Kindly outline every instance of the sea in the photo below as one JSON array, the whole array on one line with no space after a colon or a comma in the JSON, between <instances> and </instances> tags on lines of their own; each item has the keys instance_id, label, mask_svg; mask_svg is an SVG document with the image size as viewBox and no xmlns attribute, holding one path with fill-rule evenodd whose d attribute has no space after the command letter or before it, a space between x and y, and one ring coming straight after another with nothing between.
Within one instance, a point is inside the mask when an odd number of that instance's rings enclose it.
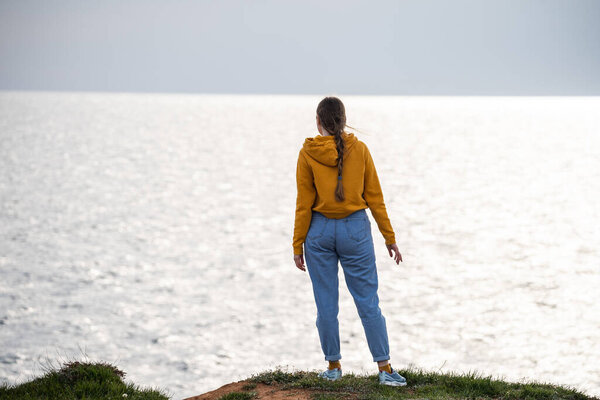
<instances>
[{"instance_id":1,"label":"sea","mask_svg":"<svg viewBox=\"0 0 600 400\"><path fill-rule=\"evenodd\" d=\"M0 91L0 382L22 383L68 361L111 362L126 373L125 379L147 388L160 388L175 399L196 395L270 369L318 371L326 367L316 327L316 310L309 274L294 267L292 241L296 195L295 167L304 139L318 135L315 116L320 95L186 94ZM387 322L392 367L451 373L473 373L514 382L534 381L564 385L598 397L600 391L600 97L502 96L339 96L345 104L348 126L371 150L403 262L395 264L371 213L379 283L380 306ZM343 371L358 374L376 374L358 313L340 270L340 332Z\"/></svg>"}]
</instances>

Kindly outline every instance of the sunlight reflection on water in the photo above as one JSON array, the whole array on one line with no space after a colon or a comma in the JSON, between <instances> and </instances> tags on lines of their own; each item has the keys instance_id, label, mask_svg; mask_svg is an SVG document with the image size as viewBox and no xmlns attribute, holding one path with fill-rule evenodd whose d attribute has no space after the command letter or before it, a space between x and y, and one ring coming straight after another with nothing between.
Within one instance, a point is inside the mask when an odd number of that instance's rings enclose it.
<instances>
[{"instance_id":1,"label":"sunlight reflection on water","mask_svg":"<svg viewBox=\"0 0 600 400\"><path fill-rule=\"evenodd\" d=\"M324 368L315 322L315 309L309 275L294 268L291 245L296 192L295 171L298 152L305 137L317 135L313 117L320 96L186 95L0 92L0 235L0 377L12 382L40 372L39 363L46 357L79 357L82 349L94 360L115 361L137 384L167 388L177 398L194 395L277 365L306 369ZM372 217L379 272L381 307L388 324L392 361L398 368L412 365L445 371L479 371L513 380L524 378L570 385L600 396L600 245L598 200L600 195L599 97L396 97L344 96L349 124L364 132L357 134L371 149L404 262L398 267L391 261ZM340 273L340 327L344 370L358 373L375 371L356 310Z\"/></svg>"}]
</instances>

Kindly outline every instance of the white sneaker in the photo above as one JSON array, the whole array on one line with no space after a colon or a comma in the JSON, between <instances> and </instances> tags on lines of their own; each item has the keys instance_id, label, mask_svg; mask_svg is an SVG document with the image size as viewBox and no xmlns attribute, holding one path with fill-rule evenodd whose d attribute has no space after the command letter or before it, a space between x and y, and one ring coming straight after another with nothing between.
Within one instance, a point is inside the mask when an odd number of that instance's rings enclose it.
<instances>
[{"instance_id":1,"label":"white sneaker","mask_svg":"<svg viewBox=\"0 0 600 400\"><path fill-rule=\"evenodd\" d=\"M338 379L341 378L342 374L342 370L340 368L337 368L333 369L328 369L320 373L319 372L319 377L329 380L333 381Z\"/></svg>"},{"instance_id":2,"label":"white sneaker","mask_svg":"<svg viewBox=\"0 0 600 400\"><path fill-rule=\"evenodd\" d=\"M386 371L379 371L379 383L383 385L396 386L404 386L407 384L406 379L402 376L395 370L391 367L392 372L391 374Z\"/></svg>"}]
</instances>

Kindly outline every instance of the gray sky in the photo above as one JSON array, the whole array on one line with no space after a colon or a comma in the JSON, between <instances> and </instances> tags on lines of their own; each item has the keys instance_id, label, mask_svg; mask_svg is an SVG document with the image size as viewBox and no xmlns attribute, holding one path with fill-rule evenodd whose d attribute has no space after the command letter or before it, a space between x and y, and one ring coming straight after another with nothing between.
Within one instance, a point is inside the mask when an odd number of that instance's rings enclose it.
<instances>
[{"instance_id":1,"label":"gray sky","mask_svg":"<svg viewBox=\"0 0 600 400\"><path fill-rule=\"evenodd\" d=\"M212 1L146 0L0 0L0 90L61 90L232 93L484 95L600 95L600 0L417 0L411 1L293 0L216 0Z\"/></svg>"}]
</instances>

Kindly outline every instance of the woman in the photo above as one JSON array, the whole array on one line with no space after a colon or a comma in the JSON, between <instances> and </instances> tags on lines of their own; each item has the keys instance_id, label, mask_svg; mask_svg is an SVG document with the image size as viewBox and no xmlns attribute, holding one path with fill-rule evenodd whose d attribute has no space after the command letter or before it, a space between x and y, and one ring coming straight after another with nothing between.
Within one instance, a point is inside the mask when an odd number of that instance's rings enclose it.
<instances>
[{"instance_id":1,"label":"woman","mask_svg":"<svg viewBox=\"0 0 600 400\"><path fill-rule=\"evenodd\" d=\"M395 241L395 235L388 217L376 170L368 148L351 133L345 132L346 122L345 108L341 100L335 97L326 97L318 105L316 118L317 128L321 136L306 139L299 153L296 173L297 183L297 196L293 243L295 264L300 270L305 271L303 256L303 245L317 309L316 323L325 360L329 361L329 367L318 375L326 379L337 380L342 376L338 318L338 259L341 263L349 291L352 295L364 328L369 348L379 370L379 382L386 385L399 386L406 385L406 380L391 367L386 323L379 307L377 270L370 221L365 209L369 207L384 238L389 254L399 264L402 258Z\"/></svg>"}]
</instances>

